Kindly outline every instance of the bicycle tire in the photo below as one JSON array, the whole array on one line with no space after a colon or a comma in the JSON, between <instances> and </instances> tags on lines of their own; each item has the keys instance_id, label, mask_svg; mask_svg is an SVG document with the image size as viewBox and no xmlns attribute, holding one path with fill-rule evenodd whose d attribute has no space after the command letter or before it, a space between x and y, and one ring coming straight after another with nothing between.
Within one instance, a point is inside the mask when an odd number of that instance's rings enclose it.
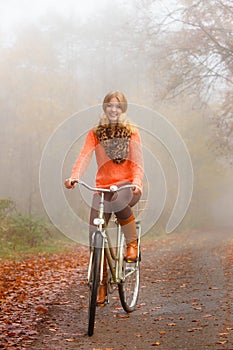
<instances>
[{"instance_id":1,"label":"bicycle tire","mask_svg":"<svg viewBox=\"0 0 233 350\"><path fill-rule=\"evenodd\" d=\"M128 262L124 260L125 253L126 249L126 245L125 242L122 242L121 253L121 259L123 260L122 265L122 279L118 286L118 290L121 303L124 310L128 313L132 312L135 310L138 298L139 292L140 280L140 252L138 257L136 262ZM140 251L140 247L138 247L138 251Z\"/></svg>"},{"instance_id":2,"label":"bicycle tire","mask_svg":"<svg viewBox=\"0 0 233 350\"><path fill-rule=\"evenodd\" d=\"M96 306L98 289L100 281L100 271L101 255L103 238L100 232L96 232L95 236L94 245L93 260L90 279L89 294L89 302L88 323L88 336L92 336L94 332L94 328L96 311Z\"/></svg>"}]
</instances>

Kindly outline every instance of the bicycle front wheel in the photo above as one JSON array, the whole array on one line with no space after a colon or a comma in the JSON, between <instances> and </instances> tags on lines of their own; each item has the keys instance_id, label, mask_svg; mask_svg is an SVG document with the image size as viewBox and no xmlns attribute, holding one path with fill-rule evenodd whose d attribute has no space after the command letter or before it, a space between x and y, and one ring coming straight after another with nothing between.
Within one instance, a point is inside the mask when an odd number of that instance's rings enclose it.
<instances>
[{"instance_id":1,"label":"bicycle front wheel","mask_svg":"<svg viewBox=\"0 0 233 350\"><path fill-rule=\"evenodd\" d=\"M103 239L101 234L100 232L96 232L95 237L94 249L93 254L93 258L89 287L89 309L88 330L88 336L92 336L94 332L95 317L96 311L96 306L98 289L100 281L100 270L102 246Z\"/></svg>"},{"instance_id":2,"label":"bicycle front wheel","mask_svg":"<svg viewBox=\"0 0 233 350\"><path fill-rule=\"evenodd\" d=\"M140 281L140 256L138 256L138 258L136 262L130 262L130 263L124 260L124 255L126 250L126 246L124 242L122 252L123 253L121 257L123 259L122 268L122 279L120 283L118 285L118 289L121 303L124 310L128 313L134 311L137 303L139 291Z\"/></svg>"}]
</instances>

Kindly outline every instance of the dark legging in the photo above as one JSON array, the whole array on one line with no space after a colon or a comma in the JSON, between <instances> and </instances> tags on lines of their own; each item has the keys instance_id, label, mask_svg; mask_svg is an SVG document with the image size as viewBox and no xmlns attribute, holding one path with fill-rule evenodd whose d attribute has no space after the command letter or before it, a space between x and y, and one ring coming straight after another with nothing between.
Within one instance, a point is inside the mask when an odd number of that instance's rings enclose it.
<instances>
[{"instance_id":1,"label":"dark legging","mask_svg":"<svg viewBox=\"0 0 233 350\"><path fill-rule=\"evenodd\" d=\"M105 200L104 204L105 216L106 224L108 224L111 215L113 211L118 219L125 220L129 218L133 213L131 208L138 202L141 196L141 193L135 194L133 193L132 189L128 188L121 191L113 193L105 193ZM96 193L93 196L91 212L90 213L90 233L94 232L96 228L93 224L94 218L98 217L98 211L100 199L100 194Z\"/></svg>"}]
</instances>

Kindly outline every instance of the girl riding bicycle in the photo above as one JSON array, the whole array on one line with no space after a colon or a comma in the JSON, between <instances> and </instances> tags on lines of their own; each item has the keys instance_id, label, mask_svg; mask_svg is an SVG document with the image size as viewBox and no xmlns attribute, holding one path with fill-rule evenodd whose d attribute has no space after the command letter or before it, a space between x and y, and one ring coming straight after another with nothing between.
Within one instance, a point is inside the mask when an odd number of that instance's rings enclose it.
<instances>
[{"instance_id":1,"label":"girl riding bicycle","mask_svg":"<svg viewBox=\"0 0 233 350\"><path fill-rule=\"evenodd\" d=\"M103 109L104 113L100 118L98 125L89 131L79 156L74 164L70 178L66 179L65 186L69 189L74 188L76 184L72 185L72 180L80 179L87 168L92 156L94 150L97 164L96 187L108 188L112 185L116 185L120 186L127 183L135 185L135 189L125 189L118 193L105 193L105 220L107 225L113 211L126 237L127 249L125 260L134 262L137 257L137 238L135 218L133 213L132 208L139 200L142 194L143 162L140 136L137 128L130 123L125 113L127 109L127 101L123 93L119 91L113 91L106 95L103 102ZM104 264L103 279L98 293L97 304L104 305L107 292L107 265L105 259ZM93 195L92 205L90 213L90 237L96 228L93 224L93 220L98 216L99 193Z\"/></svg>"}]
</instances>

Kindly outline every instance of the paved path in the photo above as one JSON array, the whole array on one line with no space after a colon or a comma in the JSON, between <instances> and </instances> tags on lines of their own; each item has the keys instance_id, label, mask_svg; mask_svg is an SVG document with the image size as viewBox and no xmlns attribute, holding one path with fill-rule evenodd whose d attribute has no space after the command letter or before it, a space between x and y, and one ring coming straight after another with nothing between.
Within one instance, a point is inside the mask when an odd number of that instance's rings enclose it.
<instances>
[{"instance_id":1,"label":"paved path","mask_svg":"<svg viewBox=\"0 0 233 350\"><path fill-rule=\"evenodd\" d=\"M57 304L52 305L49 312L39 327L40 334L37 341L29 349L63 350L68 349L108 350L133 349L145 350L157 348L163 350L193 350L216 349L233 350L233 281L232 277L233 267L233 233L209 232L194 232L182 234L173 234L162 240L153 242L149 244L145 242L143 246L141 270L141 283L140 296L137 310L129 315L125 314L120 305L117 292L111 296L109 305L97 309L95 333L93 337L88 337L86 333L87 327L87 288L85 284L74 286L65 294L60 296Z\"/></svg>"}]
</instances>

